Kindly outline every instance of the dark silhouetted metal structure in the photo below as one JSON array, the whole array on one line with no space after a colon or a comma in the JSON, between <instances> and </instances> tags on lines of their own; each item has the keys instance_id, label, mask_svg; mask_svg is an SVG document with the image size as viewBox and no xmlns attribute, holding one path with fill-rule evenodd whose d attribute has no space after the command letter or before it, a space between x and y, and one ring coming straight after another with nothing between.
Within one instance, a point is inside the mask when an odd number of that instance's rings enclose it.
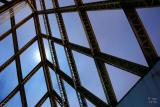
<instances>
[{"instance_id":1,"label":"dark silhouetted metal structure","mask_svg":"<svg viewBox=\"0 0 160 107\"><path fill-rule=\"evenodd\" d=\"M0 107L1 106L5 105L19 90L23 107L27 107L27 103L26 96L24 88L24 84L42 67L44 72L45 80L48 90L35 106L38 107L42 105L48 97L50 100L52 107L57 107L57 102L63 107L69 107L69 105L66 91L65 90L64 81L68 83L72 87L75 89L79 103L80 107L87 107L86 99L98 107L103 107L116 106L118 103L106 68L105 63L109 64L139 76L144 77L146 73L150 70L159 59L159 58L140 19L137 13L135 8L139 8L152 7L160 6L160 0L110 0L102 1L91 3L83 3L82 0L75 0L75 5L68 6L64 7L59 7L58 0L52 0L53 5L54 9L46 9L45 0L40 0L42 10L37 10L36 4L36 0L25 0L32 9L33 13L28 16L18 23L15 24L14 10L10 8L24 0L14 0L10 1L4 0L0 0L0 2L5 3L0 8L0 14L9 9L13 16L10 17L11 23L11 29L1 35L0 36L0 42L10 34L12 34L13 39L14 51L14 55L3 64L0 67L0 73L10 64L14 61L16 62L17 73L19 85L0 103ZM133 30L147 62L149 66L148 67L129 61L101 52L98 43L96 39L95 34L87 14L87 11L107 10L108 9L123 9L124 12ZM72 51L73 50L93 58L96 65L97 69L105 94L107 101L105 102L100 99L84 87L82 86L81 82L75 62ZM85 47L80 45L69 42L69 41L62 15L62 13L77 11L86 34L90 48ZM38 42L38 46L40 51L41 62L33 68L29 74L24 78L22 76L22 71L21 66L20 55L36 41ZM19 49L16 30L18 28L25 23L33 17L37 36L30 40L26 45ZM65 74L61 69L59 65L58 59L55 48L54 43L56 43L63 46L65 51L71 74L72 74L72 78ZM61 36L61 40L52 36L51 28L49 23L48 14L50 14L53 13L57 16L56 17ZM52 85L49 67L55 71L58 84L60 92L60 96L57 94ZM43 37L48 40L53 63L47 60L43 41ZM38 15L43 15L46 30L47 34L42 34L40 23Z\"/></svg>"}]
</instances>

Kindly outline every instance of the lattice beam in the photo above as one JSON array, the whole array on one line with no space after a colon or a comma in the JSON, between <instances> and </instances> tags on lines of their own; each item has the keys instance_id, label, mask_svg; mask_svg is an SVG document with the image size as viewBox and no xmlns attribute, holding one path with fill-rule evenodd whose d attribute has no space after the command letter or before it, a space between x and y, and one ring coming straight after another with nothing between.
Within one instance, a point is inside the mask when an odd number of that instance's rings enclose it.
<instances>
[{"instance_id":1,"label":"lattice beam","mask_svg":"<svg viewBox=\"0 0 160 107\"><path fill-rule=\"evenodd\" d=\"M85 88L84 87L80 85L81 86L77 87L77 91L79 92L86 98L98 107L109 107L109 105L108 105L100 99ZM56 73L64 80L72 87L75 89L73 80L72 79L72 78L67 75L61 70L56 68L51 62L47 61L48 64L50 68L54 71L57 71L54 73Z\"/></svg>"},{"instance_id":2,"label":"lattice beam","mask_svg":"<svg viewBox=\"0 0 160 107\"><path fill-rule=\"evenodd\" d=\"M68 43L65 47L71 48L73 50L79 52L88 56L91 57L95 58L102 61L106 63L114 66L129 72L142 77L149 71L149 68L145 66L129 61L113 56L105 53L99 52L98 51L97 56L93 56L91 50L91 49L85 47L69 42ZM53 37L49 37L51 40L60 45L64 46L63 43L64 42L60 39ZM49 36L47 36L43 34L44 38L49 38L48 37Z\"/></svg>"},{"instance_id":3,"label":"lattice beam","mask_svg":"<svg viewBox=\"0 0 160 107\"><path fill-rule=\"evenodd\" d=\"M82 5L77 7L76 5L69 6L63 7L59 8L61 7L56 7L58 8L44 10L36 11L36 13L41 14L45 14L43 13L49 14L58 12L62 13L67 12L72 12L77 11L81 9L85 10L86 11L90 11L105 10L116 9L120 9L122 8L122 4L126 6L131 5L135 8L142 8L155 7L160 6L160 1L158 0L139 0L132 2L130 1L132 0L124 1L122 0L121 2L114 0L116 1L103 1L91 3L87 3L83 4Z\"/></svg>"}]
</instances>

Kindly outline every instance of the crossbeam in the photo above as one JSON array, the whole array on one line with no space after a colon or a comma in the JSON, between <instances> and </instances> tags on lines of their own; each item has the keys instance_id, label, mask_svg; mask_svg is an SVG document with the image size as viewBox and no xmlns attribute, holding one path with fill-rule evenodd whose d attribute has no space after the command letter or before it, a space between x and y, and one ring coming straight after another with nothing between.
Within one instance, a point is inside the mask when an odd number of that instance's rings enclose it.
<instances>
[{"instance_id":1,"label":"crossbeam","mask_svg":"<svg viewBox=\"0 0 160 107\"><path fill-rule=\"evenodd\" d=\"M124 5L126 6L131 5L135 8L143 8L158 7L160 6L160 1L158 0L143 0L135 1L131 2L130 0L126 1L122 1L120 2L117 0L115 1L103 1L91 3L87 3L80 5L82 6L77 7L76 5L61 7L50 9L43 10L37 11L35 12L38 14L49 14L58 12L61 13L70 12L74 12L82 9L86 11L92 11L105 10L118 9L122 9L122 4L124 7Z\"/></svg>"},{"instance_id":2,"label":"crossbeam","mask_svg":"<svg viewBox=\"0 0 160 107\"><path fill-rule=\"evenodd\" d=\"M97 59L101 60L106 63L114 66L129 72L142 77L149 71L149 68L145 66L129 61L125 60L121 58L116 57L102 52L98 52L97 55L98 56L93 56L90 49L76 44L69 42L68 42L66 46L66 47L70 47L73 50L81 53L86 55L90 57L95 57ZM63 43L64 42L60 39L53 37L48 36L44 34L43 35L44 38L48 38L55 42L56 43L60 45L64 46Z\"/></svg>"},{"instance_id":3,"label":"crossbeam","mask_svg":"<svg viewBox=\"0 0 160 107\"><path fill-rule=\"evenodd\" d=\"M84 97L85 95L85 99L86 98L94 104L99 107L109 107L109 105L108 105L100 99L85 88L84 87L80 85L77 89L79 93L80 92ZM58 74L63 80L64 80L73 88L75 89L73 80L72 79L72 78L67 75L61 70L56 68L51 62L47 61L48 65L53 71L58 71L54 73Z\"/></svg>"}]
</instances>

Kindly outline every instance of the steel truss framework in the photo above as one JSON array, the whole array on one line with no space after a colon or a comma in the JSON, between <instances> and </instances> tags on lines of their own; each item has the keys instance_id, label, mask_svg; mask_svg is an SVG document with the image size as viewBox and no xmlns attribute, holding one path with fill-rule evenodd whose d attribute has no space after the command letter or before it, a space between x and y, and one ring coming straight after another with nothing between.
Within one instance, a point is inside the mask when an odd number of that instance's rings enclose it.
<instances>
[{"instance_id":1,"label":"steel truss framework","mask_svg":"<svg viewBox=\"0 0 160 107\"><path fill-rule=\"evenodd\" d=\"M19 91L20 91L21 100L23 107L27 107L27 103L26 96L24 88L24 84L42 67L44 72L45 79L47 86L47 90L48 90L35 106L38 107L42 105L48 97L50 100L52 107L57 107L57 102L63 107L69 107L67 95L64 85L64 81L68 83L72 87L75 89L79 103L80 107L87 107L86 99L98 107L103 107L116 106L118 103L106 68L105 63L109 64L129 72L139 76L143 78L146 74L154 65L159 59L159 58L140 19L135 9L135 8L139 8L152 7L160 6L160 0L115 0L105 1L90 3L83 4L82 0L75 0L75 5L63 7L59 7L58 0L52 0L53 5L54 9L46 9L45 0L40 0L42 10L38 11L34 0L26 0L32 9L33 13L28 16L21 21L15 25L15 19L14 15L10 18L11 22L11 29L4 33L0 37L0 42L10 34L12 34L13 39L14 51L14 55L3 64L0 67L0 72L4 72L2 71L15 60L16 64L19 85L0 103L0 107L4 105ZM147 62L149 66L148 67L129 61L101 52L88 16L86 12L89 11L105 10L108 9L123 9L128 20L133 30ZM78 72L73 55L72 50L73 50L93 58L96 65L97 69L105 94L108 103L104 102L84 87L81 85L81 81ZM69 42L68 36L66 30L63 19L62 13L68 12L72 12L76 10L79 14L80 19L86 34L90 48L88 48ZM21 66L20 55L36 41L38 41L38 45L40 52L41 62L35 66L25 78L22 77L22 71ZM36 36L32 39L24 46L20 49L19 49L16 30L18 28L32 18L34 19L34 23L36 30ZM61 69L59 65L58 59L55 48L54 43L61 44L64 48L67 59L72 76L72 78L65 74ZM56 17L60 31L61 39L56 38L52 36L50 24L49 23L48 15L53 13L57 16ZM10 12L14 13L11 7L22 1L23 0L13 0L6 3L5 0L1 0L5 5L0 7L0 13L4 12L5 10L9 9ZM60 96L57 94L52 85L49 69L50 68L55 72L59 87L60 92ZM41 40L44 38L48 40L53 63L47 60L43 40ZM42 34L39 20L38 15L43 15L46 30L47 34Z\"/></svg>"}]
</instances>

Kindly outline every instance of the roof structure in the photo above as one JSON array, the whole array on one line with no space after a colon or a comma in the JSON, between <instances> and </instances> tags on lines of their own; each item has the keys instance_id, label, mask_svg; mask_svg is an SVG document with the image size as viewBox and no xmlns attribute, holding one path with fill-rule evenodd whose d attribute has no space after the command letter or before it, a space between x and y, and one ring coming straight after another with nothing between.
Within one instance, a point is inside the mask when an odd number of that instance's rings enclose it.
<instances>
[{"instance_id":1,"label":"roof structure","mask_svg":"<svg viewBox=\"0 0 160 107\"><path fill-rule=\"evenodd\" d=\"M66 82L75 90L80 107L88 107L87 101L89 101L94 105L98 107L115 107L118 103L109 75L106 68L105 64L109 64L116 67L143 78L150 70L159 60L159 57L139 16L136 10L136 8L160 7L160 0L115 0L101 1L89 3L85 3L81 0L75 0L75 5L60 7L58 0L52 0L52 4L54 8L47 9L45 4L46 0L40 0L40 4L41 10L37 10L36 0L10 0L12 1L4 0L0 0L1 4L0 9L0 15L3 15L7 10L11 24L11 29L3 33L0 37L0 41L3 41L10 34L12 34L14 51L14 55L12 56L5 62L0 66L0 73L14 61L16 62L16 66L18 78L18 84L14 90L0 102L0 106L4 106L19 90L23 107L28 107L27 103L26 94L24 86L31 78L41 67L43 68L44 76L47 87L47 91L41 99L37 102L36 107L40 106L49 98L52 107L57 107L57 103L58 104L63 107L69 107L69 102L67 97L67 93L65 87L64 82ZM134 33L148 65L146 66L124 59L102 52L97 41L95 33L88 16L87 11L108 10L112 9L123 9L123 10ZM82 85L75 59L74 58L73 51L89 56L93 59L97 69L106 99L106 101L104 101L98 97L93 93ZM85 47L78 44L72 43L69 40L62 13L66 13L69 12L77 12L79 16L88 41L89 47ZM23 53L35 42L38 42L38 46L40 53L41 60L30 72L24 79L22 73L22 68L20 59L20 55ZM34 38L33 38L20 49L18 45L17 34L17 29L19 28L29 20L31 19L33 17L36 34ZM70 69L71 77L66 74L61 68L59 63L59 59L56 53L55 43L63 46L69 67ZM15 9L17 5L24 2L32 9L32 13L16 24L15 20ZM57 38L52 35L51 26L49 21L48 14L55 14L58 25L60 31L61 39ZM51 79L50 68L55 72L57 81L59 86L60 96L53 87ZM43 39L46 39L48 42L50 51L52 58L52 62L48 60L46 54ZM39 19L39 15L43 16L46 33L42 33Z\"/></svg>"}]
</instances>

